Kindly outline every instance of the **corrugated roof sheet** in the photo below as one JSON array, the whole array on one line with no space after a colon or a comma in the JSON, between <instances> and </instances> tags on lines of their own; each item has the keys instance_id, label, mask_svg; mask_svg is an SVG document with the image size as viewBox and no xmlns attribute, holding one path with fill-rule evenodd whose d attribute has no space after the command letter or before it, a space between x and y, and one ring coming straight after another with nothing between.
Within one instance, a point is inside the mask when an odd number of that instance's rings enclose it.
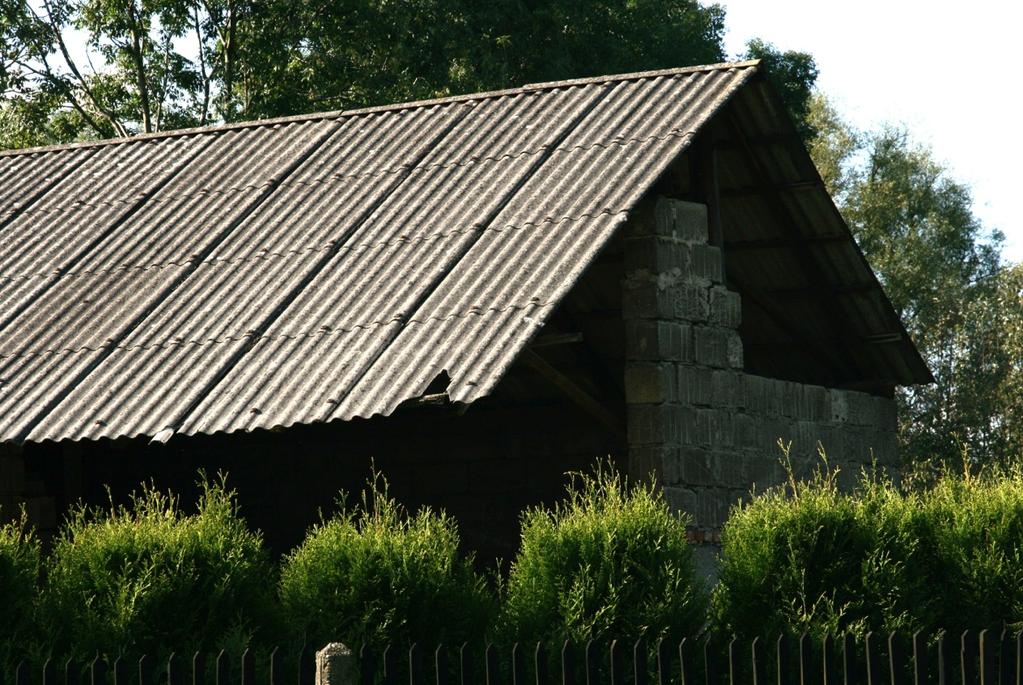
<instances>
[{"instance_id":1,"label":"corrugated roof sheet","mask_svg":"<svg viewBox=\"0 0 1023 685\"><path fill-rule=\"evenodd\" d=\"M235 431L388 414L403 402L420 396L442 370L452 378L447 392L453 401L472 402L490 393L509 365L644 194L704 124L756 71L754 62L566 82L406 105L190 131L0 155L0 440L72 440Z\"/></svg>"}]
</instances>

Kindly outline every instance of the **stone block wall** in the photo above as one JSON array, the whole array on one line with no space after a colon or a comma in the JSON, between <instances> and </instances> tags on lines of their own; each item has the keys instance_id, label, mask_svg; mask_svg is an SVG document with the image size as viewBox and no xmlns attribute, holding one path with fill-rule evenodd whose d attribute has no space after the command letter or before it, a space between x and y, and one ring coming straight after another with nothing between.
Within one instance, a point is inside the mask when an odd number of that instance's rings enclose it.
<instances>
[{"instance_id":1,"label":"stone block wall","mask_svg":"<svg viewBox=\"0 0 1023 685\"><path fill-rule=\"evenodd\" d=\"M830 465L841 468L840 482L850 483L861 468L876 461L883 464L895 458L896 414L893 400L861 393L756 376L743 372L743 346L738 332L742 309L740 295L727 288L720 248L708 244L707 213L704 205L660 198L652 215L634 220L625 239L625 277L623 285L623 315L626 333L625 382L630 472L637 478L656 472L670 504L695 516L694 537L713 542L730 506L750 492L781 483L785 477L778 440L791 445L790 457L797 475L806 475L819 463L818 442L824 447Z\"/></svg>"}]
</instances>

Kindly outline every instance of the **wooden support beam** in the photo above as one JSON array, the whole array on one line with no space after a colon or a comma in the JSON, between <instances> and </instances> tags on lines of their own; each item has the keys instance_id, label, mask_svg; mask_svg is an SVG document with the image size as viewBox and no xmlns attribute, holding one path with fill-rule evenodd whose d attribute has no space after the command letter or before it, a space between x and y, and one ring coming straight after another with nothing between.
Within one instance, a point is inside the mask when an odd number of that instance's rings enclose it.
<instances>
[{"instance_id":1,"label":"wooden support beam","mask_svg":"<svg viewBox=\"0 0 1023 685\"><path fill-rule=\"evenodd\" d=\"M536 353L527 348L522 354L520 358L526 365L557 388L575 404L620 436L624 436L626 431L623 421L602 403L580 387L570 378L552 366Z\"/></svg>"},{"instance_id":2,"label":"wooden support beam","mask_svg":"<svg viewBox=\"0 0 1023 685\"><path fill-rule=\"evenodd\" d=\"M770 185L771 192L797 192L820 189L824 189L823 183L815 180L810 180L778 185ZM764 192L764 187L755 185L731 188L721 190L721 196L726 198L756 196Z\"/></svg>"},{"instance_id":3,"label":"wooden support beam","mask_svg":"<svg viewBox=\"0 0 1023 685\"><path fill-rule=\"evenodd\" d=\"M790 237L778 238L769 238L734 241L725 241L724 246L729 252L753 250L760 250L784 248L794 248L801 244L811 243L815 244L838 243L850 241L850 236L843 234L823 234L821 235L803 237L796 239Z\"/></svg>"},{"instance_id":4,"label":"wooden support beam","mask_svg":"<svg viewBox=\"0 0 1023 685\"><path fill-rule=\"evenodd\" d=\"M583 334L579 332L572 333L562 333L543 335L538 336L529 346L532 349L583 342Z\"/></svg>"},{"instance_id":5,"label":"wooden support beam","mask_svg":"<svg viewBox=\"0 0 1023 685\"><path fill-rule=\"evenodd\" d=\"M848 295L868 293L877 289L873 283L859 284L821 286L803 286L791 288L782 288L763 290L764 294L778 297L796 299L829 299L837 295Z\"/></svg>"}]
</instances>

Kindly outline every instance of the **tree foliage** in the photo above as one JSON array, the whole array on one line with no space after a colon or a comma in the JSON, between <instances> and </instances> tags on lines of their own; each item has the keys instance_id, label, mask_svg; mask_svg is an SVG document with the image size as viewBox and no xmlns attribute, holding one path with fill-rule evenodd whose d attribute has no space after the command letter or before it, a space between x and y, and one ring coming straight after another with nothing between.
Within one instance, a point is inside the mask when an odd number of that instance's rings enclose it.
<instances>
[{"instance_id":1,"label":"tree foliage","mask_svg":"<svg viewBox=\"0 0 1023 685\"><path fill-rule=\"evenodd\" d=\"M0 0L0 148L127 134L217 122L354 107L520 85L530 82L721 61L724 10L718 5L701 6L696 0L522 0L504 3L422 0L399 3L369 0Z\"/></svg>"},{"instance_id":2,"label":"tree foliage","mask_svg":"<svg viewBox=\"0 0 1023 685\"><path fill-rule=\"evenodd\" d=\"M977 462L1013 461L1023 455L1023 425L1018 408L1023 400L1019 362L1023 355L1019 331L1023 321L1021 268L1001 264L1002 233L985 228L973 213L970 189L956 180L928 148L915 142L904 128L887 126L871 132L857 131L844 122L824 97L813 97L808 117L817 134L809 145L820 172L892 302L936 378L936 384L906 389L900 393L900 433L903 456L910 461L958 462L964 449Z\"/></svg>"}]
</instances>

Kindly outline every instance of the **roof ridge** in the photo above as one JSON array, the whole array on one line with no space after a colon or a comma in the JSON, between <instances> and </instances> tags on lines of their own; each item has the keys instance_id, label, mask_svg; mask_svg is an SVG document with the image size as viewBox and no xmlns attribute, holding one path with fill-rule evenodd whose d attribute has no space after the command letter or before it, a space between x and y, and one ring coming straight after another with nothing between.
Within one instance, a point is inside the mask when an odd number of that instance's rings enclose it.
<instances>
[{"instance_id":1,"label":"roof ridge","mask_svg":"<svg viewBox=\"0 0 1023 685\"><path fill-rule=\"evenodd\" d=\"M23 148L0 150L0 158L77 149L91 148L135 142L193 135L211 134L247 128L268 127L291 123L312 122L387 111L397 111L460 102L471 102L517 94L558 88L704 72L756 67L761 60L746 60L674 68L534 83L512 88L472 93L346 110L308 113L271 118L137 134L133 136L110 138Z\"/></svg>"}]
</instances>

